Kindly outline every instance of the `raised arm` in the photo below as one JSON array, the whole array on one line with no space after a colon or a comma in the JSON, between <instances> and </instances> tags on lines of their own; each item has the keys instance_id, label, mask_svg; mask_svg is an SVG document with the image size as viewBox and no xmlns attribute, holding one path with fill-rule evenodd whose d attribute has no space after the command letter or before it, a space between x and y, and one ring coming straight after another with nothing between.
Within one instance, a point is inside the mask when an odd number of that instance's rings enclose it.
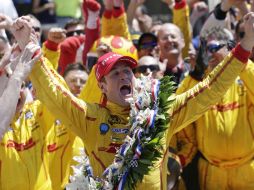
<instances>
[{"instance_id":1,"label":"raised arm","mask_svg":"<svg viewBox=\"0 0 254 190\"><path fill-rule=\"evenodd\" d=\"M246 35L243 39L231 53L224 59L222 63L217 66L208 76L203 82L199 83L191 89L184 93L180 95L176 96L176 99L169 112L172 118L172 121L169 130L174 133L180 130L186 126L200 117L209 107L217 102L224 95L227 90L233 83L235 79L245 67L251 50L254 43L254 13L248 13L244 18L244 23Z\"/></svg>"},{"instance_id":2,"label":"raised arm","mask_svg":"<svg viewBox=\"0 0 254 190\"><path fill-rule=\"evenodd\" d=\"M18 63L13 73L10 77L7 83L7 85L2 94L0 97L0 103L1 107L0 112L0 138L1 140L2 136L9 126L14 115L15 115L16 109L17 104L20 96L20 92L22 88L22 84L23 82L27 77L31 70L34 63L38 60L39 56L40 55L38 55L32 59L33 54L39 49L39 46L37 45L32 44L28 44L24 51L22 53L15 61L19 62Z\"/></svg>"},{"instance_id":3,"label":"raised arm","mask_svg":"<svg viewBox=\"0 0 254 190\"><path fill-rule=\"evenodd\" d=\"M242 14L247 14L248 12L248 10L244 1L240 0L222 0L221 3L216 6L206 21L201 31L201 36L206 35L204 34L213 28L219 28L217 27L226 28L226 26L227 28L225 18L226 20L227 13L230 9L230 8L234 6L239 8L241 10Z\"/></svg>"},{"instance_id":4,"label":"raised arm","mask_svg":"<svg viewBox=\"0 0 254 190\"><path fill-rule=\"evenodd\" d=\"M83 139L85 139L86 131L86 118L92 115L96 115L98 107L96 105L92 105L88 104L81 100L77 98L65 87L61 81L63 80L61 76L53 69L49 66L50 64L46 58L42 57L35 65L30 76L30 78L36 91L36 95L41 102L46 105L47 108L68 127L79 136ZM15 25L16 29L14 33L17 40L22 45L26 44L30 39L26 40L21 36L29 36L30 33L31 35L29 21L26 17L18 18L14 25Z\"/></svg>"}]
</instances>

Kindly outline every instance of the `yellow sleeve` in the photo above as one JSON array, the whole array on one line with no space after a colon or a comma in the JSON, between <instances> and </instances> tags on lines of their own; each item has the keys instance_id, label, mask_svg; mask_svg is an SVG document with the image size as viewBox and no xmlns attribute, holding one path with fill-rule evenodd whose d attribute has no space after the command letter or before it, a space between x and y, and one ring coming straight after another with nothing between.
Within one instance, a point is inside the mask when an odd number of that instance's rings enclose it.
<instances>
[{"instance_id":1,"label":"yellow sleeve","mask_svg":"<svg viewBox=\"0 0 254 190\"><path fill-rule=\"evenodd\" d=\"M173 23L179 27L183 34L184 39L185 43L185 46L182 51L183 58L188 57L189 45L191 42L192 36L192 32L189 15L189 8L187 4L186 4L182 7L181 5L177 7L177 6L174 7L173 12Z\"/></svg>"},{"instance_id":2,"label":"yellow sleeve","mask_svg":"<svg viewBox=\"0 0 254 190\"><path fill-rule=\"evenodd\" d=\"M110 19L105 17L103 14L101 22L101 37L110 36L108 35L113 35L114 32L113 29L111 22L111 17Z\"/></svg>"},{"instance_id":3,"label":"yellow sleeve","mask_svg":"<svg viewBox=\"0 0 254 190\"><path fill-rule=\"evenodd\" d=\"M179 156L183 167L187 166L192 160L197 152L197 144L195 127L195 123L192 123L185 128L178 132L176 135L178 147L179 148L177 154Z\"/></svg>"},{"instance_id":4,"label":"yellow sleeve","mask_svg":"<svg viewBox=\"0 0 254 190\"><path fill-rule=\"evenodd\" d=\"M172 146L177 150L177 154L180 158L182 166L184 167L188 165L191 161L195 155L197 151L196 131L195 130L195 123L192 123L174 135L170 143L170 146ZM180 94L186 91L197 84L199 82L188 76L184 78L184 79L180 84L179 88L177 89L176 94Z\"/></svg>"},{"instance_id":5,"label":"yellow sleeve","mask_svg":"<svg viewBox=\"0 0 254 190\"><path fill-rule=\"evenodd\" d=\"M254 64L250 59L247 64L245 69L240 73L240 77L247 89L248 96L250 99L253 105L254 103L254 89L253 85L254 77Z\"/></svg>"},{"instance_id":6,"label":"yellow sleeve","mask_svg":"<svg viewBox=\"0 0 254 190\"><path fill-rule=\"evenodd\" d=\"M45 41L47 42L43 43L42 50L44 58L45 57L49 60L52 65L52 67L56 70L58 67L58 63L60 55L60 49L56 46L58 46L58 44L54 44L52 45L53 42Z\"/></svg>"},{"instance_id":7,"label":"yellow sleeve","mask_svg":"<svg viewBox=\"0 0 254 190\"><path fill-rule=\"evenodd\" d=\"M95 103L100 104L102 100L103 96L103 95L98 85L97 84L97 80L95 74L95 67L93 67L92 70L89 75L88 79L79 96L79 98L83 100L88 103Z\"/></svg>"},{"instance_id":8,"label":"yellow sleeve","mask_svg":"<svg viewBox=\"0 0 254 190\"><path fill-rule=\"evenodd\" d=\"M120 16L116 18L114 17L113 17L110 19L108 19L103 16L102 19L102 30L101 34L102 37L111 35L120 36L125 38L129 40L131 40L131 36L129 32L128 26L126 13L125 13Z\"/></svg>"},{"instance_id":9,"label":"yellow sleeve","mask_svg":"<svg viewBox=\"0 0 254 190\"><path fill-rule=\"evenodd\" d=\"M167 145L173 135L185 127L192 122L196 120L212 105L219 101L220 97L224 95L227 89L232 85L240 71L244 68L245 64L243 62L247 62L246 57L243 59L241 57L243 49L238 45L235 50L227 56L225 58L204 80L204 81L199 83L192 88L186 92L179 95L176 95L175 100L172 104L171 109L169 109L169 113L171 117L171 122L169 128L167 139ZM242 62L239 60L244 60Z\"/></svg>"},{"instance_id":10,"label":"yellow sleeve","mask_svg":"<svg viewBox=\"0 0 254 190\"><path fill-rule=\"evenodd\" d=\"M61 76L53 69L48 67L48 61L46 58L42 57L35 65L30 76L33 84L36 90L37 96L40 101L49 109L51 113L54 113L54 116L59 119L77 135L83 139L86 139L86 133L87 129L86 124L86 115L97 115L98 106L89 104L77 98L68 90L66 88L59 80L63 80Z\"/></svg>"}]
</instances>

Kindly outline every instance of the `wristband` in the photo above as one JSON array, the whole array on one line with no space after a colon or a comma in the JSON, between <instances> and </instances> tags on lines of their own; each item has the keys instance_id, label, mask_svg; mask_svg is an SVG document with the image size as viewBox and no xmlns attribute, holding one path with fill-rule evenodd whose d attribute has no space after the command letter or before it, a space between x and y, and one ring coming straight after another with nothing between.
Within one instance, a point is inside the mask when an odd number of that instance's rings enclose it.
<instances>
[{"instance_id":1,"label":"wristband","mask_svg":"<svg viewBox=\"0 0 254 190\"><path fill-rule=\"evenodd\" d=\"M221 8L221 3L219 4L215 7L213 12L216 19L221 20L225 20L227 13L227 11L223 11Z\"/></svg>"}]
</instances>

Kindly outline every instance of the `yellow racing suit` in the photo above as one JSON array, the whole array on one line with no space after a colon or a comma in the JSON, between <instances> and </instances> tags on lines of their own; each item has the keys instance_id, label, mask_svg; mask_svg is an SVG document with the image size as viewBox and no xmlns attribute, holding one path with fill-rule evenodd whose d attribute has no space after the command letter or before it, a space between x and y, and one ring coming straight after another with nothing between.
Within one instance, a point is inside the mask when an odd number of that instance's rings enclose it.
<instances>
[{"instance_id":1,"label":"yellow racing suit","mask_svg":"<svg viewBox=\"0 0 254 190\"><path fill-rule=\"evenodd\" d=\"M50 176L48 174L48 164L43 155L44 144L44 140L46 133L44 126L46 126L45 120L43 119L44 113L41 105L39 101L35 101L35 102L25 105L21 114L15 117L8 131L5 133L1 142L0 151L0 189L3 190L21 189L32 190L48 190L52 189L51 186Z\"/></svg>"},{"instance_id":2,"label":"yellow racing suit","mask_svg":"<svg viewBox=\"0 0 254 190\"><path fill-rule=\"evenodd\" d=\"M189 8L185 0L183 0L178 3L175 4L173 11L173 23L178 26L183 34L184 42L185 42L185 46L182 51L182 54L183 58L188 57L189 55L189 49L192 37L192 32L189 15Z\"/></svg>"},{"instance_id":3,"label":"yellow racing suit","mask_svg":"<svg viewBox=\"0 0 254 190\"><path fill-rule=\"evenodd\" d=\"M49 109L58 118L77 135L84 141L85 146L95 176L101 176L106 167L112 163L117 148L121 145L123 140L128 132L128 128L126 124L128 123L129 108L119 106L109 102L103 107L97 104L93 104L87 103L75 97L58 81L60 76L47 66L47 60L42 57L40 61L36 63L30 76L34 86L38 89L38 97ZM244 50L239 45L235 50L227 56L223 62L210 74L204 82L199 84L188 92L171 97L175 99L168 111L171 117L171 121L165 134L164 149L168 146L171 138L174 134L182 129L202 115L211 105L218 101L219 97L223 95L225 91L233 82L240 71L244 66L243 62L247 62L246 56L250 54ZM166 189L166 174L162 173L162 168L165 167L164 163L165 155L155 166L153 170L148 175L144 176L143 180L137 187L137 189L155 190L160 189Z\"/></svg>"},{"instance_id":4,"label":"yellow racing suit","mask_svg":"<svg viewBox=\"0 0 254 190\"><path fill-rule=\"evenodd\" d=\"M73 159L74 156L80 155L80 148L84 147L82 140L71 132L69 128L65 127L60 120L55 119L52 126L47 134L45 141L45 146L43 154L48 163L49 167L49 173L51 180L52 185L52 189L57 190L64 189L65 185L68 183L71 172L71 165L77 165Z\"/></svg>"},{"instance_id":5,"label":"yellow racing suit","mask_svg":"<svg viewBox=\"0 0 254 190\"><path fill-rule=\"evenodd\" d=\"M250 61L249 61L246 68L241 72L239 76L231 86L224 96L220 97L219 101L215 104L200 118L195 123L195 130L199 150L203 156L199 161L199 182L202 190L229 189L236 190L240 189L249 190L254 189L254 184L253 180L254 172L254 109L254 89L253 85L254 75L254 64ZM189 76L181 84L178 90L181 93L189 89L198 83L198 82Z\"/></svg>"},{"instance_id":6,"label":"yellow racing suit","mask_svg":"<svg viewBox=\"0 0 254 190\"><path fill-rule=\"evenodd\" d=\"M47 160L48 168L49 175L51 180L52 189L57 190L64 189L65 185L68 183L71 172L71 165L76 165L75 161L73 161L72 157L81 154L79 149L84 147L82 140L71 132L69 128L65 127L60 120L56 119L54 115L47 110L44 105L44 120L47 121L47 125L43 127L47 127L47 134L45 138L43 151L44 159ZM58 61L60 53L58 46L58 44L48 40L43 45L42 52L43 50L43 55L49 59L50 63L49 67L56 69L58 65ZM67 88L65 81L63 79L59 80L63 85Z\"/></svg>"},{"instance_id":7,"label":"yellow racing suit","mask_svg":"<svg viewBox=\"0 0 254 190\"><path fill-rule=\"evenodd\" d=\"M113 35L117 36L121 36L129 40L131 40L131 36L128 29L127 16L125 12L124 13L117 17L106 18L103 14L102 19L102 24L101 35L102 37L107 36Z\"/></svg>"}]
</instances>

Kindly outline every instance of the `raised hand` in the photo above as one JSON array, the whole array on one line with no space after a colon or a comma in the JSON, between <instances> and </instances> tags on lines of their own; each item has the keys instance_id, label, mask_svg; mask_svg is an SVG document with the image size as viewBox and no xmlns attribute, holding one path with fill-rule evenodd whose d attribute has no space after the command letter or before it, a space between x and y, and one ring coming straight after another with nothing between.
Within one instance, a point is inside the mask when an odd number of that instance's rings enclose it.
<instances>
[{"instance_id":1,"label":"raised hand","mask_svg":"<svg viewBox=\"0 0 254 190\"><path fill-rule=\"evenodd\" d=\"M33 31L32 26L30 22L31 19L30 18L26 16L22 16L15 20L11 28L11 30L14 36L17 41L18 44L22 51L26 46L31 40L35 40L33 36Z\"/></svg>"},{"instance_id":2,"label":"raised hand","mask_svg":"<svg viewBox=\"0 0 254 190\"><path fill-rule=\"evenodd\" d=\"M11 26L13 22L11 18L8 16L4 14L1 14L0 12L0 29L10 29Z\"/></svg>"},{"instance_id":3,"label":"raised hand","mask_svg":"<svg viewBox=\"0 0 254 190\"><path fill-rule=\"evenodd\" d=\"M123 4L123 0L113 0L113 3L114 7L121 7Z\"/></svg>"},{"instance_id":4,"label":"raised hand","mask_svg":"<svg viewBox=\"0 0 254 190\"><path fill-rule=\"evenodd\" d=\"M241 5L243 3L245 3L245 0L222 0L221 3L221 9L224 11L228 11L232 6L236 6L237 7Z\"/></svg>"},{"instance_id":5,"label":"raised hand","mask_svg":"<svg viewBox=\"0 0 254 190\"><path fill-rule=\"evenodd\" d=\"M112 10L114 5L113 2L113 0L103 0L103 4L104 4L106 10Z\"/></svg>"},{"instance_id":6,"label":"raised hand","mask_svg":"<svg viewBox=\"0 0 254 190\"><path fill-rule=\"evenodd\" d=\"M66 36L66 30L65 30L61 28L51 28L48 33L48 40L49 40L58 44L65 40Z\"/></svg>"},{"instance_id":7,"label":"raised hand","mask_svg":"<svg viewBox=\"0 0 254 190\"><path fill-rule=\"evenodd\" d=\"M38 61L42 54L40 51L40 53L36 53L40 50L40 46L35 44L31 42L27 45L21 54L19 61L13 73L13 77L17 79L22 81L25 80L31 71L34 64L34 63ZM34 57L32 56L37 55Z\"/></svg>"},{"instance_id":8,"label":"raised hand","mask_svg":"<svg viewBox=\"0 0 254 190\"><path fill-rule=\"evenodd\" d=\"M240 43L241 43L241 46L245 49L249 51L251 51L251 50L254 45L254 12L251 12L247 14L243 17L244 23L245 34L243 39L242 39Z\"/></svg>"},{"instance_id":9,"label":"raised hand","mask_svg":"<svg viewBox=\"0 0 254 190\"><path fill-rule=\"evenodd\" d=\"M98 55L98 57L100 57L109 52L112 52L112 50L110 46L102 42L101 41L96 49L96 51Z\"/></svg>"}]
</instances>

